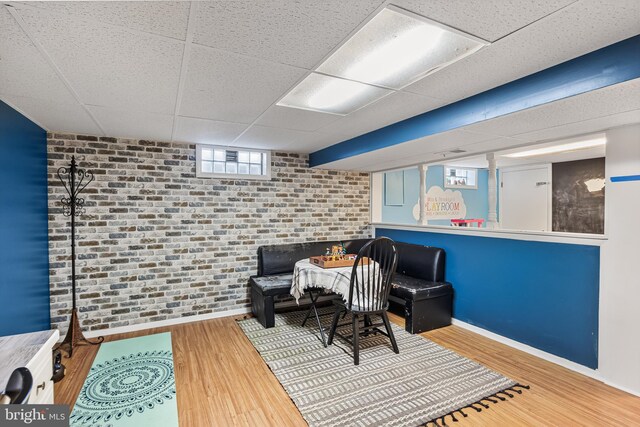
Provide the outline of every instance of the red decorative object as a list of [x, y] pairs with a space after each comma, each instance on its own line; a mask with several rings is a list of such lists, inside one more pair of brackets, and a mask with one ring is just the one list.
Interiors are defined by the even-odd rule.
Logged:
[[483, 219], [452, 219], [450, 223], [454, 226], [463, 227], [469, 227], [473, 225], [474, 223], [479, 228], [481, 227], [485, 220]]

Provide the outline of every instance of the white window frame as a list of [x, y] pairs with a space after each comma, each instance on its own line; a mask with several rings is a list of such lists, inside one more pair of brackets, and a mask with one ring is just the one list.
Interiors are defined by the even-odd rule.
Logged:
[[[271, 151], [267, 150], [238, 147], [211, 145], [199, 144], [196, 147], [196, 177], [201, 178], [237, 179], [248, 180], [270, 180], [272, 167], [271, 162]], [[256, 153], [260, 153], [266, 156], [266, 174], [262, 175], [242, 174], [229, 174], [225, 173], [203, 172], [202, 169], [202, 152], [203, 148], [209, 149], [213, 149], [239, 151], [248, 151]]]
[[[443, 172], [444, 188], [461, 189], [478, 189], [478, 168], [463, 167], [451, 166], [444, 165]], [[469, 171], [473, 171], [475, 174], [475, 185], [452, 185], [447, 183], [447, 169], [453, 169]]]

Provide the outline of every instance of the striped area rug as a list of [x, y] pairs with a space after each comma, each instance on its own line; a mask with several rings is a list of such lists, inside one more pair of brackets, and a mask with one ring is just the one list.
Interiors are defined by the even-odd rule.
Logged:
[[[311, 318], [305, 327], [300, 326], [305, 312], [276, 313], [275, 328], [264, 329], [254, 318], [239, 321], [239, 325], [275, 375], [310, 426], [416, 426], [439, 421], [444, 425], [445, 420], [455, 419], [486, 408], [489, 402], [494, 402], [522, 393], [516, 382], [483, 366], [418, 335], [413, 335], [392, 324], [401, 354], [395, 354], [392, 350], [388, 338], [379, 334], [361, 338], [360, 365], [354, 367], [351, 347], [336, 336], [332, 345], [325, 349], [320, 340], [317, 325]], [[331, 315], [322, 318], [328, 332]], [[338, 332], [350, 333], [350, 328]]]

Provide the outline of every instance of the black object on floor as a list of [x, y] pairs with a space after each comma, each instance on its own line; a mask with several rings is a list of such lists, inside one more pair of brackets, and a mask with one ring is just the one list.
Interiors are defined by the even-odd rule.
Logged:
[[54, 350], [53, 357], [53, 371], [52, 380], [54, 383], [58, 382], [64, 378], [66, 371], [66, 367], [61, 363], [62, 358], [62, 354], [60, 350]]

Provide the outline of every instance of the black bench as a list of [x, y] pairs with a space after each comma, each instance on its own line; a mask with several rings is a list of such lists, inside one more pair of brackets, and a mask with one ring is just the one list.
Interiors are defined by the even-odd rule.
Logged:
[[346, 241], [328, 241], [262, 246], [258, 248], [258, 262], [257, 275], [250, 278], [252, 307], [252, 312], [266, 329], [274, 326], [274, 309], [275, 299], [279, 296], [286, 296], [290, 294], [295, 263], [301, 259], [324, 254], [327, 248], [344, 243], [347, 253], [357, 253], [371, 239], [357, 239]]
[[445, 258], [445, 251], [439, 248], [396, 242], [396, 247], [398, 251], [398, 264], [392, 282], [392, 287], [389, 298], [393, 312], [395, 307], [400, 309], [405, 318], [405, 331], [412, 333], [418, 333], [443, 327], [451, 324], [453, 293], [452, 285], [444, 280]]
[[[398, 265], [393, 281], [393, 285], [389, 299], [393, 308], [399, 306], [405, 317], [405, 329], [411, 333], [418, 333], [449, 325], [451, 321], [452, 298], [453, 292], [451, 284], [444, 282], [444, 270], [445, 254], [443, 249], [396, 242], [399, 254]], [[292, 282], [292, 272], [297, 261], [310, 256], [323, 254], [327, 247], [344, 243], [347, 253], [357, 253], [369, 239], [358, 239], [344, 242], [330, 241], [264, 246], [258, 248], [258, 274], [250, 278], [252, 309], [254, 315], [266, 329], [274, 326], [275, 303], [278, 297], [289, 295]]]

